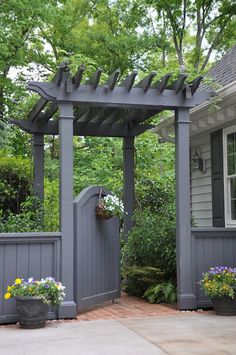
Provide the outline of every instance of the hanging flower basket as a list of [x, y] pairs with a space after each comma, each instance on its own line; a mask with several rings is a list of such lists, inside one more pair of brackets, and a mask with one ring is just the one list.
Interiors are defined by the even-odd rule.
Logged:
[[107, 220], [113, 217], [113, 215], [106, 211], [105, 207], [103, 203], [99, 203], [96, 207], [95, 211], [96, 213], [96, 217], [102, 219]]
[[99, 193], [99, 198], [98, 203], [95, 209], [96, 217], [98, 218], [107, 220], [115, 216], [122, 218], [124, 211], [123, 203], [118, 198], [118, 197], [111, 195], [106, 195], [102, 188]]

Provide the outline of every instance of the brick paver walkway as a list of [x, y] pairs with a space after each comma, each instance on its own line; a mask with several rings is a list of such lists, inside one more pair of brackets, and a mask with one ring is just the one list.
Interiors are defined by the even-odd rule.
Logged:
[[84, 312], [77, 316], [77, 320], [87, 320], [85, 321], [94, 320], [117, 319], [137, 317], [151, 317], [171, 315], [176, 315], [180, 313], [173, 306], [162, 304], [151, 304], [144, 300], [124, 294], [122, 294], [122, 297], [113, 303], [111, 301], [92, 307]]

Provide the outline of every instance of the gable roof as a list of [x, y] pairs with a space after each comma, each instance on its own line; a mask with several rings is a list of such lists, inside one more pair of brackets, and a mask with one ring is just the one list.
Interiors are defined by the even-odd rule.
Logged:
[[[218, 110], [212, 115], [208, 114], [209, 100], [191, 110], [191, 117], [190, 136], [192, 137], [207, 130], [210, 130], [218, 126], [235, 119], [236, 107], [235, 103], [236, 101], [236, 44], [217, 62], [214, 65], [208, 72], [206, 76], [212, 78], [220, 87], [217, 91], [217, 93], [221, 99]], [[152, 131], [160, 135], [163, 141], [174, 141], [171, 136], [174, 132], [174, 117], [168, 117], [170, 118], [163, 119]], [[210, 90], [206, 83], [201, 83], [198, 91], [205, 90]]]
[[207, 75], [209, 77], [210, 77], [222, 87], [226, 86], [235, 81], [236, 81], [236, 45], [229, 50], [228, 50], [226, 54], [217, 62], [214, 65], [209, 71]]

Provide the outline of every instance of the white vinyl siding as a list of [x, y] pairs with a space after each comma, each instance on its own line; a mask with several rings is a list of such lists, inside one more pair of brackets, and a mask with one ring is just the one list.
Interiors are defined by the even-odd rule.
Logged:
[[212, 187], [211, 182], [211, 157], [210, 138], [209, 134], [194, 139], [191, 143], [191, 152], [195, 152], [195, 148], [199, 152], [202, 159], [206, 160], [206, 172], [204, 173], [198, 170], [191, 171], [191, 210], [193, 219], [196, 226], [203, 227], [212, 227], [212, 195], [211, 191]]

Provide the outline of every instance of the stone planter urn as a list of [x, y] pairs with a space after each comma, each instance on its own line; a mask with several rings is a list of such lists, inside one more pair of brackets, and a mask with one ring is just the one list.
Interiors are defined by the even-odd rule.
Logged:
[[16, 296], [18, 297], [15, 297], [16, 304], [16, 308], [19, 316], [18, 320], [21, 328], [29, 329], [33, 329], [45, 327], [45, 323], [47, 318], [47, 314], [49, 309], [49, 307], [47, 304], [43, 303], [42, 299], [36, 296], [32, 296], [22, 297]]
[[212, 299], [213, 304], [215, 312], [217, 315], [226, 316], [236, 316], [236, 298], [233, 299], [229, 297], [225, 296], [223, 297], [221, 297]]

